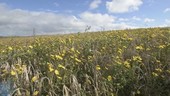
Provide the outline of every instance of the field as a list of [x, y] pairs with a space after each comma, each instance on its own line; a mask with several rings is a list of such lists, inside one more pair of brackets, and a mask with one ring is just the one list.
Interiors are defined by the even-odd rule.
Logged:
[[81, 33], [65, 35], [51, 36], [23, 37], [10, 37], [0, 38], [0, 82], [9, 85], [6, 91], [7, 92], [14, 96], [170, 96], [170, 29], [166, 28], [147, 28], [145, 29], [133, 29], [110, 31], [103, 32], [85, 33]]

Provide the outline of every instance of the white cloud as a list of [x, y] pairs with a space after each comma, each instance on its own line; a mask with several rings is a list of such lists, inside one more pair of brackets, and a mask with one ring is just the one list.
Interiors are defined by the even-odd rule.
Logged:
[[170, 12], [170, 8], [166, 8], [163, 12], [165, 13]]
[[141, 19], [141, 18], [134, 16], [131, 18], [136, 21], [140, 21]]
[[134, 27], [122, 22], [117, 22], [115, 21], [120, 19], [117, 19], [117, 18], [113, 16], [108, 14], [94, 13], [89, 12], [85, 12], [81, 14], [80, 13], [80, 17], [83, 22], [86, 22], [84, 23], [90, 26], [92, 26], [91, 32], [92, 31], [102, 30], [101, 29], [101, 25], [104, 29], [108, 30], [119, 29], [134, 28]]
[[100, 0], [93, 0], [90, 4], [90, 9], [94, 9], [98, 8], [99, 4], [101, 4], [102, 1]]
[[155, 20], [156, 19], [146, 18], [145, 17], [144, 22], [147, 23], [154, 22]]
[[106, 2], [106, 6], [107, 10], [111, 13], [122, 13], [129, 12], [133, 11], [138, 10], [140, 5], [143, 4], [142, 0], [111, 0], [113, 1], [108, 1]]
[[76, 32], [81, 31], [84, 29], [85, 23], [78, 19], [74, 19], [78, 17], [72, 16], [70, 14], [70, 16], [59, 14], [54, 13], [50, 12], [43, 12], [29, 11], [18, 9], [9, 9], [5, 7], [5, 6], [1, 4], [0, 7], [0, 14], [1, 12], [0, 19], [0, 35], [31, 35], [32, 33], [32, 29], [35, 28], [37, 33], [37, 34], [41, 34], [64, 33]]
[[129, 19], [127, 18], [120, 18], [117, 20], [122, 21], [129, 21]]
[[3, 35], [3, 36], [12, 35], [32, 35], [33, 33], [33, 28], [35, 28], [36, 32], [36, 34], [59, 34], [64, 33], [79, 32], [83, 32], [85, 29], [87, 25], [92, 26], [91, 31], [96, 31], [101, 30], [101, 26], [105, 28], [107, 30], [131, 28], [134, 26], [129, 26], [128, 24], [120, 22], [116, 22], [117, 18], [111, 15], [107, 14], [96, 13], [88, 12], [84, 12], [80, 14], [77, 16], [71, 15], [67, 15], [56, 13], [49, 11], [50, 12], [44, 11], [30, 11], [19, 9], [11, 9], [7, 7], [8, 6], [4, 4], [0, 4], [0, 14], [1, 12], [0, 19], [0, 36]]
[[88, 22], [90, 24], [97, 25], [102, 24], [100, 25], [107, 23], [113, 23], [115, 21], [115, 17], [107, 14], [95, 13], [87, 12], [83, 12], [85, 13], [80, 14], [80, 18], [85, 22]]

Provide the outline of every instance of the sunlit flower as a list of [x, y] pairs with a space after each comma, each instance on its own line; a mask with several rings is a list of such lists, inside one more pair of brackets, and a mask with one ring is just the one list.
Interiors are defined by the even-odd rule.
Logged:
[[102, 68], [98, 65], [96, 65], [96, 70], [100, 70]]
[[63, 59], [61, 56], [57, 55], [55, 57], [60, 60], [64, 60]]
[[134, 39], [132, 38], [128, 38], [128, 40], [132, 41]]
[[53, 65], [50, 63], [48, 63], [48, 68], [50, 72], [54, 71]]
[[166, 47], [165, 45], [159, 45], [159, 48], [162, 49]]
[[73, 52], [75, 52], [75, 48], [74, 50], [73, 46], [70, 50]]
[[124, 64], [126, 68], [130, 68], [131, 67], [129, 62], [127, 61], [125, 61]]
[[29, 48], [32, 49], [34, 47], [30, 45]]
[[57, 75], [59, 75], [59, 72], [56, 68], [55, 73]]
[[118, 53], [122, 54], [120, 53], [122, 53], [122, 49], [119, 48], [118, 51]]
[[81, 53], [77, 50], [75, 51], [79, 54]]
[[75, 61], [80, 63], [82, 61], [80, 59], [76, 58], [75, 57]]
[[113, 78], [109, 75], [107, 78], [108, 81], [111, 81], [112, 79]]
[[62, 77], [58, 76], [56, 77], [61, 80], [62, 80]]
[[156, 72], [162, 72], [162, 69], [158, 68], [154, 70], [158, 71]]
[[34, 82], [38, 80], [38, 76], [34, 76], [31, 80], [33, 82]]
[[141, 62], [142, 60], [143, 59], [139, 56], [133, 56], [133, 60], [136, 61]]
[[159, 76], [158, 75], [157, 73], [153, 72], [152, 71], [152, 75], [155, 77]]
[[141, 46], [136, 46], [136, 50], [143, 50], [144, 48], [140, 45]]
[[12, 51], [13, 49], [13, 48], [9, 46], [8, 49], [8, 50]]
[[10, 72], [12, 76], [13, 76], [17, 74], [14, 70], [10, 70], [12, 71]]
[[64, 69], [66, 69], [63, 65], [59, 64], [58, 67]]
[[34, 91], [33, 94], [33, 96], [38, 96], [39, 92], [40, 91]]

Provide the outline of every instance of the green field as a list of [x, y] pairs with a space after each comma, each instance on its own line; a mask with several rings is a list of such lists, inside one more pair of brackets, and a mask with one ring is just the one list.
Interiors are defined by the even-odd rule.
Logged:
[[148, 28], [144, 29], [135, 29], [108, 31], [103, 32], [81, 33], [64, 35], [52, 36], [23, 37], [10, 37], [0, 38], [0, 82], [3, 83], [10, 82], [10, 94], [16, 96], [170, 96], [170, 29], [166, 28]]

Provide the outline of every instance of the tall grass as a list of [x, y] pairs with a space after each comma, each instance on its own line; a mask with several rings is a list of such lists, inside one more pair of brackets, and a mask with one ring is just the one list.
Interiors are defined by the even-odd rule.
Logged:
[[21, 38], [10, 41], [1, 39], [0, 46], [1, 44], [0, 51], [0, 82], [4, 83], [10, 80], [10, 95], [19, 96], [88, 96], [170, 96], [170, 31], [165, 28], [153, 28], [151, 29], [136, 29], [132, 30], [112, 31], [105, 32], [87, 33], [81, 33], [75, 34], [50, 37], [51, 36], [43, 37], [37, 37], [36, 40], [30, 39], [23, 39]]

